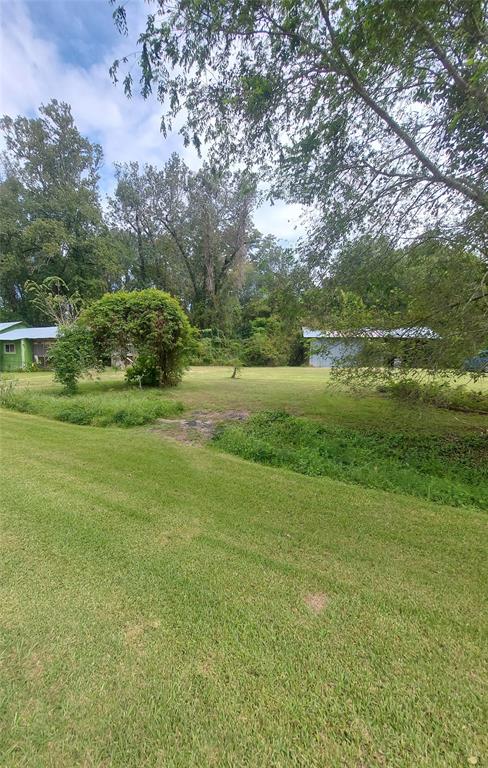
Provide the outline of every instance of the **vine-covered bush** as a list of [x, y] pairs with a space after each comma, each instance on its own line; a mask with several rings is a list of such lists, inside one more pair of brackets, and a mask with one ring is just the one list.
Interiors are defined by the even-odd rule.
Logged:
[[[148, 380], [148, 376], [160, 386], [174, 386], [180, 381], [193, 345], [191, 326], [178, 301], [165, 292], [155, 289], [148, 289], [140, 291], [107, 293], [84, 310], [80, 317], [80, 323], [92, 332], [97, 355], [100, 359], [116, 351], [123, 358], [134, 352], [143, 359], [139, 366], [143, 365], [144, 369], [141, 384]], [[136, 364], [136, 374], [129, 369], [128, 377], [141, 376]], [[147, 362], [151, 361], [152, 374], [148, 367]]]

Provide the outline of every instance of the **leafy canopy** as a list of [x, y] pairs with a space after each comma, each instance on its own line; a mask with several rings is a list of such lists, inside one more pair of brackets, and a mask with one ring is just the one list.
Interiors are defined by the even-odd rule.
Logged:
[[[162, 128], [167, 132], [177, 114], [184, 112], [183, 137], [198, 148], [206, 140], [217, 158], [249, 158], [268, 168], [280, 167], [275, 189], [302, 201], [316, 203], [326, 215], [316, 227], [315, 247], [327, 255], [326, 238], [356, 234], [361, 223], [378, 230], [418, 231], [420, 220], [449, 230], [462, 224], [465, 235], [483, 249], [488, 207], [487, 167], [488, 67], [486, 54], [487, 22], [485, 0], [412, 0], [408, 3], [391, 0], [177, 0], [173, 3], [153, 2], [139, 41], [139, 60], [143, 96], [155, 92], [164, 105]], [[124, 5], [115, 8], [114, 17], [121, 31], [127, 31]], [[125, 70], [124, 87], [129, 95], [134, 87], [131, 67]], [[114, 62], [111, 73], [116, 80], [128, 60]]]
[[13, 316], [20, 316], [30, 322], [39, 322], [41, 315], [38, 307], [30, 302], [29, 290], [25, 286], [27, 281], [43, 282], [46, 278], [59, 277], [74, 294], [77, 290], [82, 297], [95, 297], [108, 288], [115, 259], [114, 248], [108, 239], [98, 195], [99, 170], [102, 159], [102, 148], [81, 135], [74, 122], [69, 105], [54, 100], [40, 108], [38, 118], [4, 116], [0, 121], [5, 147], [1, 158], [2, 172], [0, 179], [0, 248], [2, 256], [0, 267], [0, 288], [3, 308]]

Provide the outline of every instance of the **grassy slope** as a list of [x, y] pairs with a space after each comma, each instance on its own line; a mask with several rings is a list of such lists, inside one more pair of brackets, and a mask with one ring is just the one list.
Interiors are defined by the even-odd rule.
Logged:
[[[261, 767], [463, 766], [487, 753], [483, 684], [486, 679], [487, 514], [457, 510], [409, 498], [255, 465], [211, 450], [170, 443], [146, 432], [73, 426], [9, 412], [2, 414], [2, 486], [3, 512], [1, 601], [4, 627], [4, 701], [1, 764], [5, 766], [62, 766]], [[325, 611], [316, 616], [303, 602], [308, 592], [327, 595]], [[200, 397], [190, 381], [178, 393], [179, 399]], [[264, 382], [259, 397], [267, 398]]]
[[[216, 367], [195, 367], [186, 375], [179, 388], [163, 391], [162, 396], [180, 401], [189, 409], [221, 410], [246, 408], [252, 411], [263, 409], [287, 409], [297, 414], [315, 418], [329, 424], [360, 429], [374, 427], [387, 430], [432, 433], [468, 433], [487, 428], [488, 422], [486, 415], [451, 412], [427, 406], [404, 404], [373, 393], [354, 395], [331, 385], [328, 369], [296, 368], [244, 368], [236, 381], [230, 378], [231, 369]], [[100, 381], [86, 381], [81, 384], [81, 392], [94, 392], [123, 387], [123, 374], [107, 370]], [[15, 374], [20, 386], [36, 389], [59, 391], [52, 383], [52, 375], [48, 373]], [[488, 380], [477, 382], [476, 388], [488, 388]]]
[[220, 428], [214, 438], [215, 445], [220, 449], [249, 460], [276, 467], [285, 467], [309, 476], [324, 476], [347, 482], [356, 482], [367, 487], [408, 494], [455, 506], [476, 507], [488, 511], [488, 441], [484, 435], [466, 436], [418, 435], [411, 431], [404, 433], [387, 432], [380, 430], [359, 431], [319, 424], [314, 420], [293, 416], [284, 412], [269, 411], [255, 414], [242, 423], [229, 423]]

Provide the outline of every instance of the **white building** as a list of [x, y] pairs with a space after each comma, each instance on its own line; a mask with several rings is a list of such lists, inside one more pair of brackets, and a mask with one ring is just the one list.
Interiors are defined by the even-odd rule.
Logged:
[[347, 356], [353, 356], [360, 352], [364, 344], [364, 340], [381, 339], [430, 340], [440, 338], [431, 328], [422, 327], [402, 328], [387, 330], [365, 328], [353, 331], [316, 330], [303, 327], [302, 330], [304, 338], [310, 340], [310, 352], [309, 365], [313, 367], [330, 367], [343, 360], [347, 365]]

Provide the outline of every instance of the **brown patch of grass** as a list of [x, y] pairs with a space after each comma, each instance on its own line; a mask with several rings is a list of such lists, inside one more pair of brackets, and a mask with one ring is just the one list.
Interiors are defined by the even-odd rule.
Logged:
[[34, 652], [26, 659], [25, 665], [26, 675], [29, 679], [34, 681], [38, 680], [43, 676], [45, 668], [45, 662], [40, 655]]
[[126, 625], [124, 632], [125, 641], [129, 645], [138, 645], [146, 632], [152, 629], [158, 629], [161, 625], [161, 621], [157, 619], [150, 620], [143, 620], [140, 622]]
[[327, 596], [323, 593], [310, 593], [305, 596], [304, 601], [308, 608], [314, 613], [318, 615], [324, 610], [327, 605], [329, 601]]

